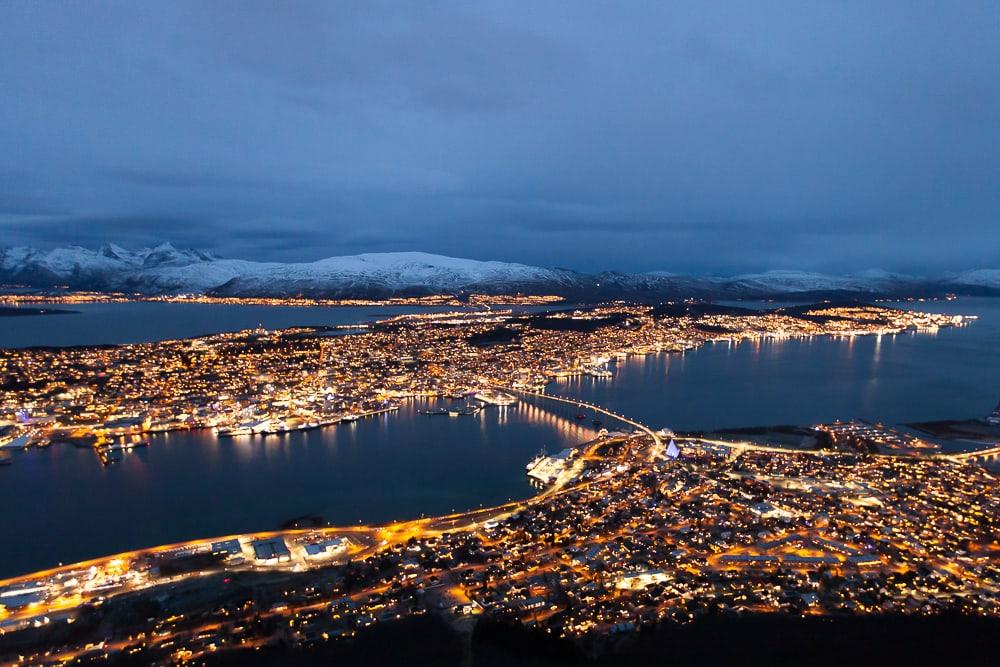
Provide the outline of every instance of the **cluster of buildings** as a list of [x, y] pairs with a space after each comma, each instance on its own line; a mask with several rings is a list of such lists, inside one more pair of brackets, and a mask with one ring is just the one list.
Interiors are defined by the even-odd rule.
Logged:
[[893, 335], [905, 330], [932, 331], [951, 326], [963, 326], [976, 316], [945, 315], [859, 305], [818, 305], [813, 307], [779, 308], [750, 317], [741, 312], [734, 314], [721, 309], [716, 313], [701, 314], [697, 319], [698, 326], [720, 338], [730, 338], [736, 340], [748, 338], [787, 338], [820, 335], [851, 336], [866, 335]]
[[847, 422], [838, 421], [827, 424], [820, 424], [813, 427], [816, 431], [828, 435], [831, 445], [841, 449], [903, 454], [931, 454], [940, 450], [940, 445], [895, 428], [862, 420], [855, 419]]
[[446, 294], [404, 297], [389, 297], [381, 299], [332, 299], [305, 297], [226, 297], [192, 293], [188, 294], [145, 295], [137, 293], [72, 291], [62, 294], [38, 294], [31, 292], [0, 295], [0, 304], [18, 306], [25, 304], [71, 304], [141, 302], [195, 303], [203, 304], [321, 307], [414, 306], [436, 307], [447, 306], [499, 306], [522, 305], [548, 305], [564, 301], [564, 297], [552, 295], [505, 295], [469, 294], [462, 297]]
[[[608, 363], [619, 356], [689, 349], [713, 339], [754, 339], [768, 336], [883, 333], [919, 327], [961, 325], [961, 318], [871, 307], [833, 308], [793, 314], [658, 316], [653, 307], [625, 304], [610, 305], [534, 316], [502, 311], [427, 313], [389, 318], [358, 334], [342, 335], [336, 329], [308, 328], [227, 333], [193, 339], [104, 347], [57, 348], [0, 350], [0, 426], [11, 426], [5, 439], [23, 444], [44, 444], [51, 440], [128, 438], [149, 432], [194, 428], [215, 428], [223, 434], [270, 433], [321, 426], [392, 408], [398, 398], [457, 395], [497, 385], [538, 391], [555, 378], [576, 374], [609, 375]], [[29, 422], [18, 421], [16, 414], [30, 413]]]
[[[879, 613], [1000, 615], [1000, 503], [995, 476], [983, 468], [934, 457], [736, 448], [676, 436], [668, 457], [650, 435], [609, 434], [564, 456], [579, 465], [574, 475], [529, 500], [465, 514], [372, 527], [335, 528], [244, 536], [151, 550], [0, 583], [0, 650], [25, 650], [18, 638], [43, 636], [50, 646], [64, 621], [86, 614], [122, 619], [137, 596], [161, 606], [152, 627], [145, 618], [117, 622], [114, 637], [103, 640], [110, 653], [135, 650], [154, 657], [179, 657], [278, 643], [304, 645], [353, 636], [372, 625], [424, 613], [441, 614], [461, 630], [482, 616], [536, 627], [599, 648], [652, 624], [689, 622], [707, 614], [770, 613], [828, 615]], [[58, 649], [75, 655], [94, 648], [79, 642]]]
[[[996, 477], [985, 469], [943, 457], [930, 457], [908, 437], [871, 424], [854, 422], [818, 426], [837, 448], [812, 452], [691, 438], [640, 428], [634, 433], [607, 433], [574, 449], [534, 460], [527, 471], [546, 488], [531, 499], [464, 513], [382, 525], [269, 532], [151, 548], [0, 582], [0, 662], [13, 655], [29, 664], [134, 655], [156, 662], [277, 644], [303, 646], [353, 636], [376, 624], [428, 613], [441, 614], [462, 632], [484, 617], [527, 625], [600, 648], [651, 624], [691, 621], [707, 614], [775, 613], [830, 615], [871, 613], [1000, 615], [1000, 505]], [[101, 438], [180, 428], [234, 429], [251, 422], [306, 427], [388, 408], [405, 397], [469, 395], [503, 399], [502, 387], [537, 391], [562, 374], [600, 371], [616, 356], [687, 349], [710, 340], [795, 335], [886, 333], [918, 327], [962, 324], [949, 317], [867, 307], [818, 308], [792, 314], [683, 313], [663, 316], [643, 305], [613, 304], [546, 315], [504, 312], [432, 313], [391, 318], [356, 336], [315, 329], [238, 332], [190, 340], [96, 348], [0, 350], [0, 414], [6, 418], [4, 437]]]

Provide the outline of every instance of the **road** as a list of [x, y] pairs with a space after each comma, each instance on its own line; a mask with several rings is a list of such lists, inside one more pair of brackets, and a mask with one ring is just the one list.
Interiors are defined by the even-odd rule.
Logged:
[[[243, 559], [230, 560], [225, 565], [226, 571], [298, 571], [326, 567], [352, 559], [363, 559], [390, 546], [404, 543], [412, 538], [435, 537], [447, 532], [477, 529], [487, 522], [502, 519], [543, 499], [574, 491], [582, 482], [569, 476], [529, 499], [471, 511], [386, 524], [263, 532], [196, 540], [128, 552], [42, 571], [0, 581], [0, 627], [28, 619], [68, 612], [91, 600], [176, 582], [207, 574], [200, 571], [165, 577], [156, 574], [152, 567], [161, 555], [171, 552], [210, 553], [212, 542], [239, 540]], [[647, 448], [650, 461], [665, 457], [663, 437], [643, 423], [597, 405], [576, 399], [520, 389], [503, 388], [513, 393], [588, 409], [632, 427], [652, 440], [653, 446]], [[279, 537], [285, 540], [291, 554], [289, 562], [267, 565], [254, 560], [253, 542]], [[820, 454], [829, 452], [774, 447], [747, 442], [677, 437], [678, 441], [698, 441], [731, 448], [737, 453], [747, 450], [773, 453]], [[309, 540], [331, 539], [345, 537], [350, 541], [350, 547], [333, 557], [313, 559], [305, 554], [304, 543]], [[4, 592], [10, 598], [29, 588], [45, 589], [41, 600], [7, 610], [3, 606]], [[983, 456], [983, 452], [938, 457], [958, 462]], [[592, 456], [599, 443], [583, 450], [582, 459]], [[1000, 453], [999, 448], [985, 452], [989, 456]], [[629, 448], [628, 455], [637, 450]]]

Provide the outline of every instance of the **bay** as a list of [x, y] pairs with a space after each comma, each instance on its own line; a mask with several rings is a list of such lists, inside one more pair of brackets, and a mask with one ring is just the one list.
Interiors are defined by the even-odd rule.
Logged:
[[291, 306], [243, 305], [152, 302], [111, 302], [47, 306], [27, 303], [24, 307], [44, 307], [75, 312], [60, 314], [0, 318], [0, 347], [17, 348], [40, 346], [66, 346], [138, 343], [185, 338], [263, 327], [273, 329], [301, 326], [329, 326], [364, 323], [401, 314], [456, 310], [451, 307], [373, 306], [358, 307], [336, 306]]
[[614, 378], [596, 379], [588, 376], [566, 379], [550, 385], [548, 392], [591, 402], [629, 416], [656, 428], [665, 426], [678, 430], [708, 430], [731, 427], [771, 425], [805, 425], [842, 419], [860, 418], [891, 424], [942, 419], [982, 418], [1000, 402], [1000, 299], [972, 298], [946, 302], [887, 304], [932, 312], [980, 316], [967, 327], [941, 329], [937, 333], [915, 332], [892, 336], [820, 337], [735, 343], [717, 342], [683, 353], [631, 357], [613, 366]]
[[[575, 407], [524, 401], [507, 409], [488, 408], [475, 417], [431, 417], [417, 414], [426, 405], [411, 400], [396, 413], [305, 433], [221, 439], [206, 431], [157, 435], [148, 448], [131, 451], [121, 463], [104, 469], [92, 451], [59, 446], [13, 453], [14, 465], [0, 470], [1, 535], [0, 578], [130, 549], [190, 539], [273, 529], [295, 516], [318, 515], [336, 524], [374, 523], [474, 508], [533, 494], [523, 467], [542, 446], [552, 452], [591, 438], [596, 427], [575, 417]], [[957, 301], [907, 305], [928, 311], [980, 315], [969, 327], [883, 337], [821, 338], [711, 344], [682, 354], [634, 356], [615, 364], [613, 379], [578, 378], [550, 384], [549, 392], [595, 403], [657, 427], [698, 430], [743, 426], [811, 423], [858, 417], [891, 424], [919, 420], [983, 417], [1000, 400], [1000, 299], [962, 299]], [[68, 322], [76, 315], [9, 319]], [[231, 322], [229, 310], [214, 314], [217, 322]], [[302, 309], [284, 308], [294, 312], [294, 324], [303, 324]], [[368, 316], [369, 308], [350, 314], [341, 309], [345, 318]], [[283, 313], [264, 324], [279, 327]]]
[[158, 434], [151, 438], [150, 446], [127, 451], [121, 462], [104, 468], [93, 451], [64, 444], [13, 453], [14, 465], [0, 469], [3, 547], [0, 551], [0, 578], [132, 549], [198, 538], [276, 529], [289, 520], [304, 516], [319, 516], [335, 524], [378, 523], [493, 505], [531, 496], [535, 491], [525, 474], [525, 464], [544, 446], [551, 453], [594, 437], [596, 429], [527, 402], [505, 407], [487, 407], [475, 416], [450, 417], [421, 415], [419, 410], [438, 406], [438, 402], [406, 401], [399, 411], [317, 430], [277, 435], [218, 438], [209, 430]]

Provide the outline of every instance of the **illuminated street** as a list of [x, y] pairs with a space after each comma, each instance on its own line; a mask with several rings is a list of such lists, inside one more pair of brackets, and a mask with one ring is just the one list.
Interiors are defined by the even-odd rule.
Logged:
[[[709, 610], [828, 614], [887, 612], [1000, 614], [1000, 551], [996, 478], [979, 467], [938, 455], [862, 454], [840, 450], [798, 451], [752, 443], [663, 435], [623, 416], [544, 393], [520, 391], [544, 402], [567, 403], [601, 412], [637, 434], [612, 432], [575, 450], [565, 464], [567, 473], [530, 500], [458, 514], [382, 525], [273, 532], [215, 538], [136, 551], [0, 582], [2, 646], [16, 646], [21, 634], [53, 631], [94, 615], [122, 614], [137, 596], [167, 604], [155, 625], [124, 623], [113, 638], [66, 645], [12, 661], [63, 663], [75, 658], [126, 653], [189, 660], [208, 652], [245, 649], [281, 640], [307, 644], [356, 634], [372, 623], [433, 611], [466, 628], [461, 619], [482, 614], [546, 626], [562, 635], [592, 641], [652, 621], [686, 622]], [[207, 614], [195, 611], [213, 598], [230, 599], [240, 599]], [[203, 602], [187, 601], [188, 590], [218, 591]], [[261, 625], [262, 618], [288, 621]], [[238, 582], [253, 582], [253, 594]]]
[[1000, 652], [1000, 2], [647, 2], [405, 2], [230, 0], [0, 0], [0, 667], [730, 667], [994, 667]]

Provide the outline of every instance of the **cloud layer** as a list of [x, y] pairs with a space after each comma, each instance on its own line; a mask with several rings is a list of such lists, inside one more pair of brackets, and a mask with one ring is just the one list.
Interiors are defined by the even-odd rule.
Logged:
[[412, 250], [576, 268], [726, 273], [776, 267], [844, 271], [876, 266], [919, 273], [998, 264], [1000, 213], [1000, 7], [995, 3], [753, 3], [186, 3], [3, 3], [0, 17], [0, 244], [147, 243], [165, 239], [256, 259], [299, 260], [369, 251]]

